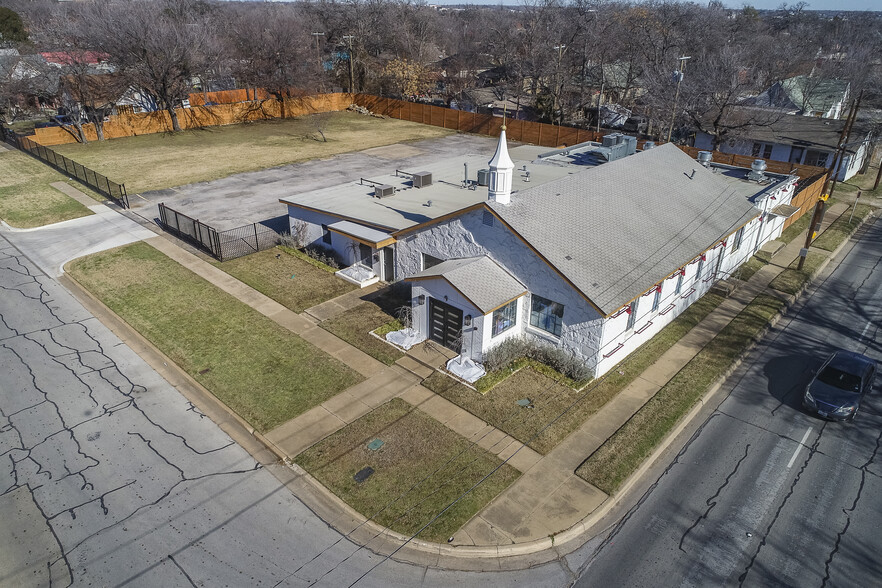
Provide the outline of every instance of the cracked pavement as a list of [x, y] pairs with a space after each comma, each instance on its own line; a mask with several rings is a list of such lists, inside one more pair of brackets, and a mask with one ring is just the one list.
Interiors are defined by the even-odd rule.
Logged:
[[0, 586], [350, 586], [444, 586], [455, 584], [567, 586], [592, 550], [589, 545], [544, 564], [504, 564], [498, 560], [474, 562], [475, 572], [454, 571], [387, 560], [349, 541], [310, 511], [284, 486], [293, 474], [281, 464], [261, 465], [85, 309], [56, 280], [45, 275], [14, 245], [16, 234], [0, 233], [0, 519], [5, 533], [0, 534]]
[[882, 222], [878, 218], [861, 229], [857, 243], [840, 254], [841, 263], [831, 265], [819, 276], [819, 285], [790, 310], [726, 383], [719, 406], [707, 408], [708, 415], [659, 477], [580, 569], [577, 586], [822, 586], [879, 586], [882, 568], [878, 555], [882, 542], [882, 464], [878, 459], [882, 438], [882, 395], [878, 385], [864, 400], [854, 423], [826, 422], [801, 410], [802, 394], [813, 372], [834, 348], [847, 348], [882, 360], [882, 348], [876, 337], [882, 318], [882, 268]]

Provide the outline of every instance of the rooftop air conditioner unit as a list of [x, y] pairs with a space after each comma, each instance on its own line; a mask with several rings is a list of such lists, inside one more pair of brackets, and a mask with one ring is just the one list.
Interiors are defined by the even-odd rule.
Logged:
[[643, 151], [645, 151], [653, 148], [656, 147], [656, 143], [653, 141], [645, 141], [644, 145], [643, 146]]
[[432, 176], [431, 172], [422, 171], [412, 174], [412, 183], [413, 187], [419, 188], [426, 187], [432, 184]]
[[621, 134], [617, 133], [611, 133], [613, 134], [606, 135], [602, 137], [602, 147], [612, 147], [621, 142], [620, 140]]
[[383, 198], [388, 197], [394, 195], [394, 186], [386, 184], [376, 185], [374, 191], [374, 196], [378, 198]]
[[477, 173], [477, 184], [480, 186], [489, 186], [489, 179], [490, 173], [489, 169], [479, 169]]

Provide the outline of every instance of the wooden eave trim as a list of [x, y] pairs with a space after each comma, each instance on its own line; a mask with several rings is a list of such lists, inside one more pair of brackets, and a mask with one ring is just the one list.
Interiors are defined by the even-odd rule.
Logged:
[[392, 233], [397, 230], [395, 228], [373, 223], [354, 217], [347, 216], [321, 209], [315, 208], [300, 204], [293, 203], [280, 199], [279, 202], [287, 206], [291, 206], [318, 213], [323, 214], [358, 224], [368, 225], [377, 229]]
[[525, 291], [511, 299], [499, 305], [488, 311], [485, 315], [488, 315], [503, 307], [520, 298], [526, 295], [529, 292], [525, 290]]
[[408, 234], [416, 230], [422, 229], [432, 225], [440, 223], [485, 206], [483, 202], [480, 202], [465, 208], [457, 210], [422, 223], [396, 231], [392, 233], [393, 237], [399, 239], [404, 235]]

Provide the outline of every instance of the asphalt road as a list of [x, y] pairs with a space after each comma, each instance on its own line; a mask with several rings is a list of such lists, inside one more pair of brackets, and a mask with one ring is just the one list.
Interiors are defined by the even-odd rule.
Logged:
[[824, 422], [801, 411], [801, 395], [813, 372], [834, 348], [847, 348], [882, 360], [877, 334], [882, 320], [882, 222], [878, 219], [861, 232], [861, 239], [813, 292], [790, 311], [728, 382], [731, 392], [699, 428], [671, 464], [592, 555], [575, 585], [582, 587], [641, 586], [882, 586], [882, 465], [879, 450], [882, 439], [882, 391], [878, 386], [866, 399], [854, 423]]
[[0, 587], [29, 586], [351, 586], [377, 587], [474, 585], [495, 586], [567, 586], [594, 547], [587, 546], [547, 564], [511, 570], [498, 559], [473, 563], [475, 569], [496, 570], [482, 573], [459, 572], [386, 560], [340, 535], [300, 502], [281, 481], [291, 473], [281, 464], [262, 466], [81, 306], [59, 283], [44, 274], [10, 242], [17, 234], [0, 234]]

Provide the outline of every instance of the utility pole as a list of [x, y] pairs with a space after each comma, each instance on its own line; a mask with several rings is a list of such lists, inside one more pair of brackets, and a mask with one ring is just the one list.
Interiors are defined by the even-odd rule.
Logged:
[[673, 73], [677, 82], [675, 96], [671, 116], [671, 121], [670, 123], [666, 141], [670, 143], [673, 128], [676, 116], [676, 111], [679, 95], [681, 82], [682, 82], [684, 75], [685, 62], [692, 58], [689, 56], [681, 56], [678, 61], [678, 70]]
[[832, 192], [834, 187], [837, 170], [844, 148], [848, 134], [856, 116], [858, 101], [853, 101], [846, 124], [841, 132], [834, 160], [827, 177], [822, 194], [816, 203], [812, 218], [809, 226], [804, 248], [800, 250], [800, 255], [797, 270], [802, 270], [808, 253], [809, 248], [816, 235], [816, 230], [820, 224], [824, 215], [826, 203]]
[[322, 37], [326, 34], [323, 32], [312, 32], [311, 34], [315, 40], [316, 49], [317, 53], [317, 61], [320, 73], [322, 71], [321, 52], [320, 53], [319, 37]]
[[345, 35], [341, 38], [345, 41], [348, 41], [349, 51], [349, 68], [350, 72], [349, 81], [349, 93], [352, 94], [354, 93], [354, 68], [353, 47], [352, 42], [355, 36], [351, 35]]

